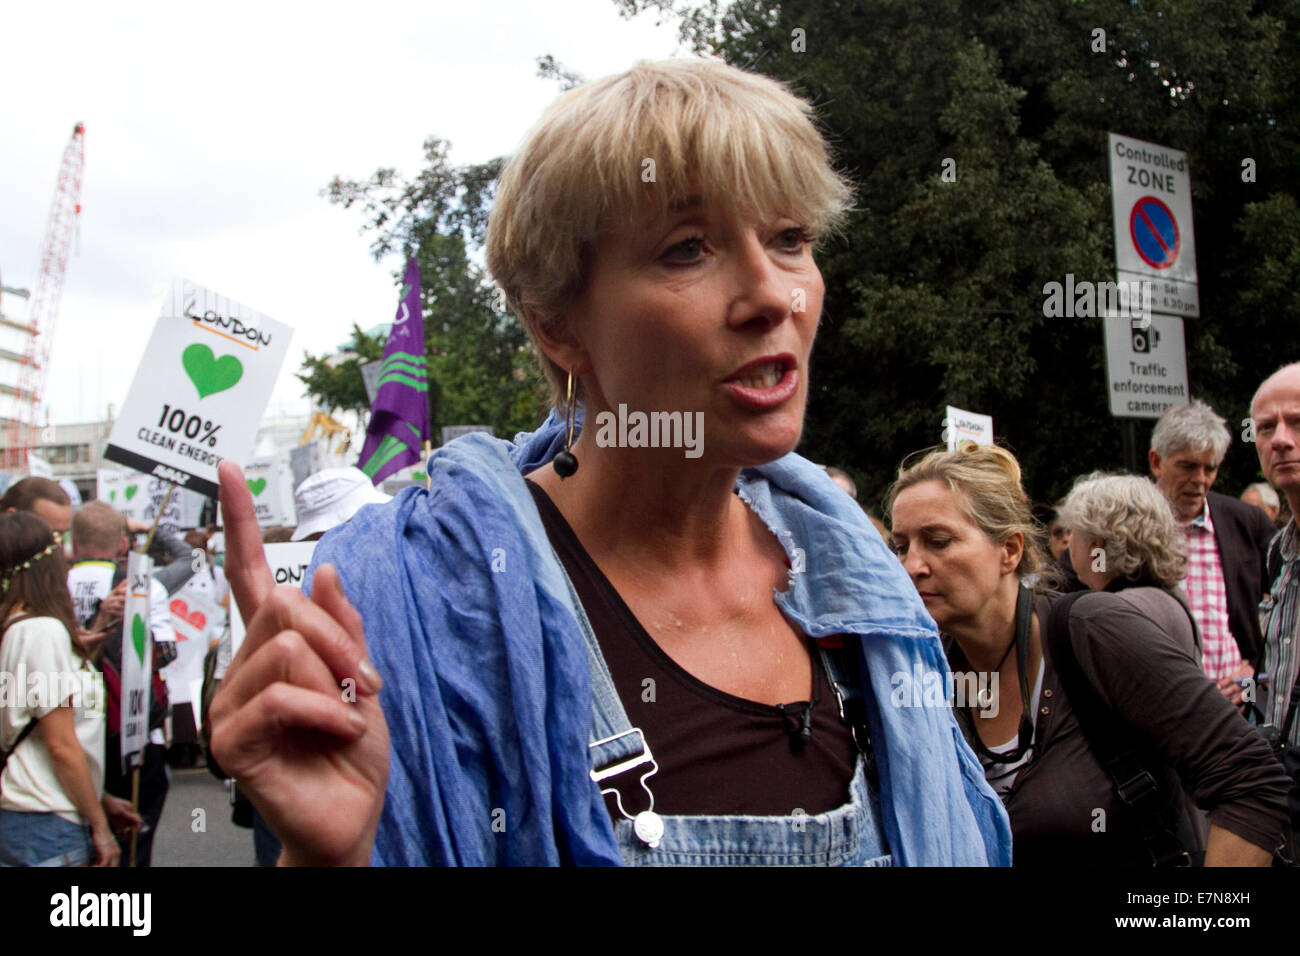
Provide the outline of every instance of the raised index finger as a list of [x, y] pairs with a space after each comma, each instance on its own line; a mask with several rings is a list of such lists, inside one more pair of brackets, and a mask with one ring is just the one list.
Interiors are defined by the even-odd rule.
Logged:
[[275, 583], [264, 554], [261, 531], [257, 521], [253, 502], [243, 473], [236, 464], [227, 460], [221, 462], [218, 467], [220, 490], [226, 545], [226, 576], [244, 621], [250, 621], [274, 587]]

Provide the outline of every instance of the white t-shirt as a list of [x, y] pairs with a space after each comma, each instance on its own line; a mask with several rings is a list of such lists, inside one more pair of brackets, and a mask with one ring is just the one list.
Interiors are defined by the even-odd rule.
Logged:
[[[106, 728], [105, 711], [106, 698], [102, 674], [87, 660], [74, 653], [71, 637], [62, 623], [53, 617], [26, 618], [8, 628], [0, 642], [0, 747], [8, 751], [32, 718], [41, 719], [66, 702], [73, 708], [75, 734], [84, 751], [97, 797], [102, 794]], [[59, 782], [39, 723], [10, 755], [0, 781], [0, 809], [27, 812], [53, 812], [71, 823], [86, 824]]]
[[[77, 563], [69, 570], [68, 584], [78, 619], [85, 623], [98, 602], [107, 597], [111, 590], [112, 580], [116, 567], [112, 561], [90, 560]], [[151, 576], [150, 583], [150, 627], [154, 641], [163, 642], [176, 640], [166, 587]]]

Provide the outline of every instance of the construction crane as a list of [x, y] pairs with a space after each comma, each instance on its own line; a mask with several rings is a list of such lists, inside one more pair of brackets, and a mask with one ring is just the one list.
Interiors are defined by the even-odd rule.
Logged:
[[299, 442], [299, 446], [305, 446], [317, 439], [318, 432], [320, 438], [325, 440], [325, 450], [327, 454], [334, 454], [333, 444], [335, 437], [342, 439], [338, 454], [344, 454], [350, 446], [351, 437], [349, 429], [341, 424], [328, 414], [321, 411], [315, 411]]
[[15, 414], [7, 425], [7, 439], [3, 464], [10, 472], [25, 471], [28, 465], [27, 454], [37, 446], [41, 406], [53, 337], [63, 290], [68, 260], [81, 213], [80, 196], [84, 163], [84, 123], [77, 123], [63, 154], [40, 253], [39, 270], [27, 310], [28, 342], [22, 359], [14, 402]]

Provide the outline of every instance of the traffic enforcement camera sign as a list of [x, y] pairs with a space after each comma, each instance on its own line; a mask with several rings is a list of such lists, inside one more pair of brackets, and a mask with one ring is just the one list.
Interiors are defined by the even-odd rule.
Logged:
[[1198, 317], [1199, 307], [1189, 168], [1186, 153], [1111, 132], [1108, 136], [1117, 271], [1119, 281], [1145, 281], [1151, 284], [1153, 312]]
[[113, 430], [103, 457], [209, 497], [217, 497], [217, 464], [226, 457], [241, 462], [251, 455], [259, 423], [288, 350], [293, 329], [192, 282], [175, 279]]
[[1119, 316], [1104, 317], [1110, 411], [1114, 417], [1157, 419], [1168, 406], [1189, 402], [1183, 318], [1153, 313], [1150, 323]]

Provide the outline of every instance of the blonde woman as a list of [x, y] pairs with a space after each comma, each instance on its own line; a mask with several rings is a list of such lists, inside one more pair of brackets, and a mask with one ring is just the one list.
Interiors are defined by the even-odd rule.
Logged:
[[431, 490], [406, 490], [389, 505], [367, 507], [320, 542], [306, 596], [274, 588], [262, 559], [247, 489], [233, 465], [222, 469], [230, 580], [249, 632], [212, 707], [213, 751], [285, 843], [284, 862], [801, 865], [1000, 864], [1009, 858], [1006, 816], [946, 709], [889, 707], [891, 673], [942, 670], [943, 652], [931, 622], [866, 515], [818, 467], [792, 453], [802, 429], [812, 347], [824, 291], [812, 245], [844, 215], [849, 196], [804, 103], [775, 81], [707, 60], [654, 62], [565, 93], [544, 115], [502, 173], [489, 226], [487, 262], [537, 347], [560, 414], [512, 444], [479, 435], [458, 439], [430, 459]]
[[[1131, 477], [1088, 478], [1075, 488], [1063, 507], [1075, 570], [1091, 590], [1072, 597], [1029, 591], [1020, 580], [1041, 563], [1040, 530], [1032, 518], [1015, 458], [1002, 448], [969, 446], [958, 452], [932, 451], [904, 464], [888, 496], [895, 550], [924, 603], [946, 638], [953, 671], [984, 676], [996, 691], [983, 701], [955, 701], [964, 731], [1008, 808], [1015, 840], [1015, 865], [1144, 866], [1204, 861], [1206, 865], [1267, 865], [1283, 831], [1287, 780], [1264, 743], [1198, 669], [1190, 615], [1173, 589], [1185, 563], [1168, 507], [1148, 481]], [[1209, 845], [1203, 845], [1183, 787], [1197, 805], [1209, 811]]]

